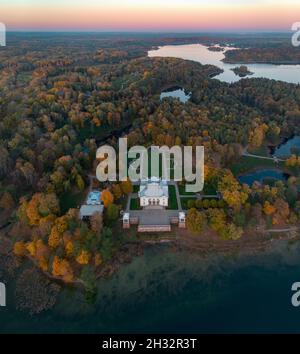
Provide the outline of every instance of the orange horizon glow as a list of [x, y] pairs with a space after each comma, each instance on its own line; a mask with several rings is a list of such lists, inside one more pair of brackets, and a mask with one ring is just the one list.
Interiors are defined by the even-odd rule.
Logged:
[[6, 24], [8, 30], [70, 30], [137, 31], [187, 31], [208, 30], [212, 31], [227, 30], [278, 30], [289, 31], [293, 22], [300, 21], [300, 2], [271, 0], [253, 1], [240, 0], [224, 2], [220, 0], [216, 1], [203, 1], [193, 2], [176, 0], [160, 4], [154, 0], [152, 2], [146, 1], [127, 1], [119, 2], [115, 0], [94, 2], [94, 0], [76, 1], [62, 0], [58, 2], [54, 0], [45, 2], [30, 0], [26, 1], [14, 0], [9, 1], [1, 0], [5, 3], [0, 5], [0, 21]]

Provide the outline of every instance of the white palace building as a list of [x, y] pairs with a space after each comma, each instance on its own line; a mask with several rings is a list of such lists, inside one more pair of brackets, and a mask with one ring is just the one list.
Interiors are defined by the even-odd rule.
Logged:
[[140, 189], [138, 195], [140, 199], [140, 206], [143, 207], [152, 206], [156, 206], [167, 207], [168, 205], [169, 199], [168, 186], [167, 182], [156, 177], [152, 177], [146, 181], [142, 181], [140, 185]]
[[130, 228], [130, 225], [137, 225], [137, 232], [171, 232], [171, 225], [177, 225], [181, 228], [185, 228], [185, 213], [181, 210], [176, 209], [176, 210], [166, 209], [169, 205], [169, 189], [167, 181], [161, 179], [156, 177], [151, 177], [150, 179], [141, 181], [138, 194], [140, 207], [142, 207], [142, 210], [133, 210], [127, 209], [123, 216], [123, 228], [126, 229]]

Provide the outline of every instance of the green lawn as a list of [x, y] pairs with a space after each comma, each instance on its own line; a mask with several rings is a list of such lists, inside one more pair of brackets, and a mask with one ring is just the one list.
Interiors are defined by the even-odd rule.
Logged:
[[133, 185], [133, 193], [138, 193], [140, 188], [140, 185]]
[[61, 195], [60, 200], [60, 205], [61, 211], [63, 214], [67, 212], [70, 208], [76, 208], [82, 204], [86, 195], [86, 191], [81, 191], [79, 192], [66, 192]]
[[176, 191], [175, 186], [171, 185], [170, 187], [169, 185], [169, 204], [167, 209], [174, 210], [178, 209], [178, 207], [176, 195]]
[[141, 209], [139, 201], [139, 199], [135, 198], [133, 200], [133, 197], [130, 201], [130, 210], [139, 210]]
[[181, 200], [181, 203], [182, 209], [188, 209], [188, 201], [191, 200], [196, 201], [196, 198], [190, 197], [192, 198], [183, 198], [179, 199]]
[[276, 164], [271, 160], [261, 159], [253, 157], [243, 156], [242, 156], [239, 161], [231, 166], [230, 168], [233, 174], [236, 176], [242, 173], [244, 173], [248, 171], [258, 167], [275, 168], [284, 168], [284, 163], [282, 162], [278, 162], [280, 163]]
[[211, 185], [208, 183], [204, 183], [204, 185], [202, 193], [206, 195], [215, 195], [217, 194], [217, 190], [216, 186], [212, 185]]
[[250, 147], [247, 149], [250, 154], [253, 154], [262, 156], [271, 157], [270, 152], [270, 151], [267, 144], [265, 144], [258, 148], [252, 148]]
[[[217, 193], [216, 188], [217, 187], [208, 183], [204, 183], [204, 187], [203, 188], [202, 193], [208, 195], [214, 195]], [[185, 196], [185, 195], [188, 196], [194, 197], [195, 195], [196, 194], [192, 192], [188, 192], [185, 190], [185, 186], [181, 185], [179, 185], [179, 191], [180, 195]]]
[[196, 194], [192, 192], [187, 192], [185, 189], [185, 185], [178, 185], [179, 190], [179, 194], [182, 195], [188, 195], [193, 196]]

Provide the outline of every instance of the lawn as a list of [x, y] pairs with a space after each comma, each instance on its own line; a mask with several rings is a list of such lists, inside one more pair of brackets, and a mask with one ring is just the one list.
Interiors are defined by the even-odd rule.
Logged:
[[[217, 189], [215, 185], [207, 183], [204, 183], [204, 188], [203, 186], [202, 194], [211, 195], [216, 195], [217, 193]], [[195, 193], [193, 192], [187, 192], [184, 185], [179, 185], [179, 192], [181, 196], [188, 196], [195, 197]]]
[[63, 214], [67, 212], [70, 208], [76, 208], [82, 204], [86, 195], [86, 191], [81, 191], [79, 192], [66, 192], [61, 195], [60, 200], [60, 205], [61, 211]]
[[217, 189], [215, 185], [207, 183], [204, 183], [204, 185], [203, 189], [202, 194], [207, 195], [216, 195], [217, 193]]
[[179, 194], [182, 195], [188, 195], [193, 196], [196, 194], [192, 192], [187, 192], [185, 188], [185, 185], [178, 185], [179, 190]]
[[171, 185], [169, 187], [169, 204], [167, 209], [174, 210], [178, 209], [178, 207], [176, 195], [176, 191], [175, 186]]
[[138, 210], [143, 209], [140, 206], [139, 199], [135, 198], [131, 198], [130, 203], [130, 210]]
[[262, 168], [264, 167], [269, 168], [284, 168], [284, 163], [282, 162], [278, 162], [280, 163], [276, 164], [271, 160], [255, 158], [255, 157], [244, 156], [240, 158], [240, 159], [237, 163], [233, 164], [230, 168], [233, 174], [236, 176], [240, 174], [259, 167]]
[[251, 154], [262, 156], [271, 157], [269, 147], [268, 149], [268, 145], [264, 144], [258, 148], [254, 148], [248, 147], [247, 151]]
[[191, 200], [196, 201], [196, 198], [190, 197], [192, 198], [182, 198], [180, 199], [181, 201], [182, 210], [183, 209], [185, 210], [188, 209], [188, 201]]
[[140, 188], [140, 185], [133, 185], [133, 193], [138, 193]]

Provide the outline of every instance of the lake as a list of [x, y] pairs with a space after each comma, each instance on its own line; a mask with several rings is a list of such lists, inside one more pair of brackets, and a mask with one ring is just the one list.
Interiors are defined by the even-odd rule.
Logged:
[[180, 102], [185, 103], [190, 99], [191, 94], [186, 92], [183, 88], [177, 87], [173, 87], [163, 91], [160, 96], [160, 98], [161, 100], [165, 98], [176, 98], [180, 100]]
[[[234, 49], [238, 50], [237, 48], [229, 47], [225, 47], [223, 52], [208, 50], [208, 47], [200, 44], [192, 44], [188, 45], [172, 45], [159, 47], [159, 48], [148, 52], [148, 57], [174, 57], [199, 62], [202, 64], [209, 64], [214, 65], [224, 70], [224, 72], [214, 77], [215, 78], [228, 83], [239, 81], [241, 78], [234, 73], [231, 69], [232, 69], [240, 65], [238, 64], [229, 64], [222, 61], [225, 57], [224, 52], [227, 50]], [[296, 84], [300, 83], [300, 65], [283, 65], [261, 64], [245, 64], [253, 74], [248, 78], [265, 78], [283, 81]]]
[[294, 308], [291, 304], [291, 285], [296, 281], [300, 281], [300, 246], [298, 242], [291, 245], [283, 241], [277, 241], [269, 252], [263, 254], [247, 256], [232, 254], [226, 256], [214, 255], [205, 257], [183, 251], [171, 252], [167, 246], [159, 246], [149, 247], [143, 256], [137, 257], [109, 279], [99, 281], [99, 292], [97, 302], [93, 305], [87, 305], [81, 292], [65, 289], [54, 309], [36, 316], [30, 316], [14, 310], [13, 291], [9, 291], [8, 308], [0, 308], [0, 332], [21, 332], [98, 333], [132, 332], [177, 333], [236, 333], [251, 332], [255, 333], [282, 332], [300, 332], [300, 308]]
[[270, 169], [258, 169], [252, 172], [249, 172], [238, 177], [239, 182], [244, 184], [248, 184], [250, 187], [256, 181], [260, 182], [261, 183], [265, 181], [263, 180], [270, 180], [268, 179], [274, 180], [278, 180], [285, 181], [288, 179], [288, 175], [281, 171], [282, 170]]
[[285, 141], [276, 148], [273, 153], [276, 157], [281, 158], [285, 158], [291, 156], [293, 153], [293, 149], [296, 149], [300, 151], [300, 136], [295, 136]]

